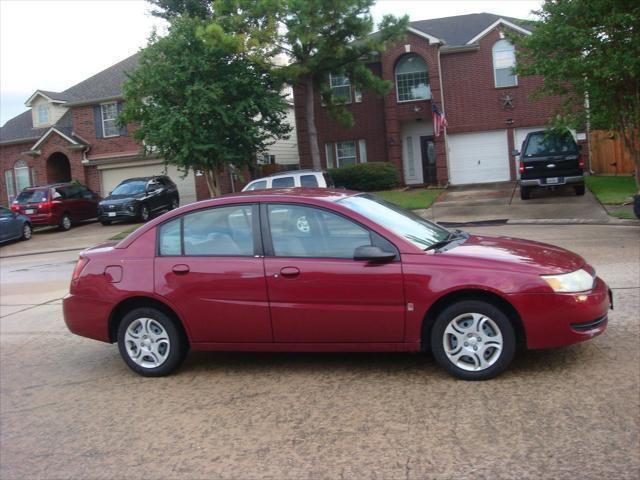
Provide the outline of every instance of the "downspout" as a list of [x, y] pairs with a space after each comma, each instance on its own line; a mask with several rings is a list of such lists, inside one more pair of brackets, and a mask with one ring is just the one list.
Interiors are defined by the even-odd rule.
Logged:
[[[446, 119], [444, 96], [444, 85], [442, 79], [441, 57], [440, 44], [437, 51], [438, 53], [438, 68], [440, 88], [441, 104], [442, 113]], [[449, 181], [450, 169], [448, 151], [449, 153], [448, 144], [448, 136], [446, 126], [443, 133], [444, 135], [445, 152], [445, 156], [447, 169], [447, 183], [444, 185], [444, 189], [448, 187], [450, 182]]]

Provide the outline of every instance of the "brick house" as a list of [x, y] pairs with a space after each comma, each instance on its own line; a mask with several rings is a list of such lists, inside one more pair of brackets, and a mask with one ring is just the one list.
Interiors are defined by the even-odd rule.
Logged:
[[[531, 27], [525, 21], [486, 13], [481, 13], [437, 19], [411, 22], [404, 40], [378, 56], [370, 56], [365, 62], [374, 73], [394, 83], [394, 88], [383, 98], [371, 92], [358, 92], [344, 75], [331, 75], [328, 81], [335, 96], [341, 98], [354, 117], [354, 126], [350, 129], [343, 128], [330, 118], [319, 97], [315, 99], [316, 118], [322, 166], [328, 168], [369, 161], [388, 161], [398, 165], [404, 185], [445, 184], [459, 185], [514, 180], [520, 175], [511, 150], [519, 148], [528, 132], [544, 128], [561, 99], [553, 97], [534, 102], [529, 96], [543, 81], [538, 77], [519, 77], [512, 75], [511, 69], [515, 64], [515, 49], [505, 35], [507, 31], [529, 36]], [[294, 93], [301, 167], [312, 166], [304, 108], [305, 101], [303, 88], [297, 88]], [[445, 133], [434, 137], [432, 104], [445, 113], [448, 125]], [[586, 136], [577, 134], [579, 140]]]
[[[38, 90], [24, 103], [30, 109], [8, 121], [0, 130], [0, 204], [8, 204], [25, 187], [73, 180], [77, 180], [104, 196], [124, 179], [141, 176], [167, 173], [178, 186], [182, 204], [209, 197], [204, 178], [190, 172], [186, 176], [174, 166], [166, 166], [162, 158], [142, 157], [139, 143], [130, 135], [136, 126], [118, 127], [115, 120], [122, 107], [122, 86], [127, 77], [126, 73], [137, 68], [139, 53], [130, 57], [62, 92]], [[295, 132], [288, 140], [282, 140], [271, 146], [266, 155], [273, 163], [298, 164]], [[231, 176], [225, 174], [222, 187], [226, 191], [231, 191]], [[243, 186], [242, 178], [236, 178], [234, 186], [237, 190]], [[290, 118], [293, 122], [293, 107]]]

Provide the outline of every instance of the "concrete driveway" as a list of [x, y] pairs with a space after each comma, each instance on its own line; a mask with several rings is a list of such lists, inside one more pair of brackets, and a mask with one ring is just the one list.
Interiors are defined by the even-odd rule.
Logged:
[[432, 479], [469, 478], [637, 479], [640, 473], [640, 353], [638, 313], [640, 309], [640, 228], [590, 225], [546, 226], [506, 226], [467, 229], [473, 233], [519, 236], [567, 247], [586, 257], [613, 289], [616, 306], [605, 334], [588, 342], [561, 349], [520, 353], [507, 373], [489, 382], [462, 382], [445, 375], [428, 355], [394, 354], [319, 354], [192, 353], [177, 374], [159, 379], [138, 377], [120, 359], [116, 347], [71, 335], [63, 323], [60, 298], [65, 294], [76, 257], [74, 251], [1, 259], [0, 271], [0, 479], [225, 478], [257, 478], [290, 479], [311, 478]]
[[587, 190], [584, 196], [577, 196], [571, 187], [560, 187], [554, 191], [538, 189], [533, 192], [530, 200], [521, 200], [517, 182], [505, 182], [501, 183], [454, 187], [449, 187], [432, 207], [420, 212], [427, 218], [440, 222], [472, 222], [498, 220], [523, 221], [544, 219], [557, 222], [610, 223], [611, 219], [593, 194]]

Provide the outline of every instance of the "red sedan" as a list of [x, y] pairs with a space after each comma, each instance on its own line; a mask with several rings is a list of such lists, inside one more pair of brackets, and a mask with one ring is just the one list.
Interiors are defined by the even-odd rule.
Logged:
[[64, 306], [65, 323], [73, 333], [109, 343], [117, 342], [123, 359], [134, 371], [147, 376], [163, 376], [178, 367], [189, 349], [239, 351], [431, 351], [439, 364], [456, 377], [472, 380], [492, 378], [507, 368], [518, 345], [533, 349], [557, 347], [589, 339], [605, 331], [611, 296], [607, 286], [580, 256], [556, 246], [505, 237], [473, 236], [460, 231], [450, 231], [372, 195], [338, 190], [293, 189], [250, 192], [191, 204], [165, 214], [143, 226], [123, 240], [96, 246], [81, 253]]

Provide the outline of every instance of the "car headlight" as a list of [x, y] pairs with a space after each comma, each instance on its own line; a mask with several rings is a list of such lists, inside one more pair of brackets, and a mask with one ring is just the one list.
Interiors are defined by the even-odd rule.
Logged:
[[554, 275], [540, 275], [554, 291], [560, 293], [573, 293], [585, 291], [592, 289], [596, 278], [588, 272], [582, 269], [570, 273]]

